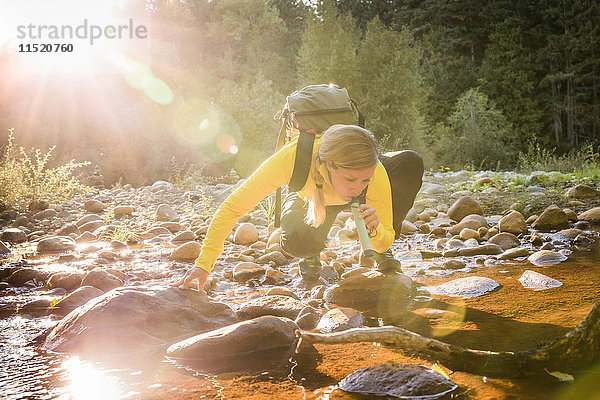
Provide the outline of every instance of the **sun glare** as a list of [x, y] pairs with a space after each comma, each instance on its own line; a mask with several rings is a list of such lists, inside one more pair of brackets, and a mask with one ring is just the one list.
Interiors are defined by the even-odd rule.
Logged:
[[115, 379], [108, 376], [103, 372], [95, 368], [89, 362], [85, 362], [76, 357], [73, 357], [63, 362], [62, 366], [66, 371], [71, 382], [65, 394], [60, 398], [79, 400], [93, 400], [98, 399], [109, 400], [121, 398], [122, 394], [119, 389]]

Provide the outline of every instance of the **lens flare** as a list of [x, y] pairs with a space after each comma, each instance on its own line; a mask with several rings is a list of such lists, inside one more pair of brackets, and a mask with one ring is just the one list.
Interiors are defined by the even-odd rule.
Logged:
[[116, 379], [108, 376], [103, 372], [93, 367], [90, 363], [81, 361], [78, 357], [72, 357], [62, 363], [63, 368], [66, 370], [71, 381], [68, 392], [64, 397], [69, 399], [86, 400], [102, 399], [107, 400], [121, 398], [122, 394], [115, 381]]
[[217, 140], [217, 146], [219, 150], [223, 153], [235, 154], [238, 152], [238, 148], [236, 144], [235, 140], [232, 136], [228, 134], [225, 134], [220, 136]]

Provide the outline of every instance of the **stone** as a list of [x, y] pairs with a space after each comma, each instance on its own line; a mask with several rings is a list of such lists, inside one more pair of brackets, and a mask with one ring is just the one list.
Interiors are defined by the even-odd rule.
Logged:
[[176, 211], [168, 205], [166, 204], [163, 204], [159, 205], [155, 213], [155, 217], [157, 221], [164, 222], [176, 221], [180, 218], [179, 217]]
[[6, 228], [0, 235], [0, 241], [10, 243], [22, 243], [27, 242], [28, 238], [26, 233], [22, 230], [18, 228]]
[[247, 222], [239, 225], [235, 232], [234, 237], [234, 243], [241, 245], [249, 245], [257, 241], [259, 236], [258, 230], [254, 224]]
[[134, 214], [135, 208], [134, 206], [120, 205], [121, 206], [116, 206], [113, 210], [114, 215], [117, 216], [129, 216]]
[[417, 400], [431, 400], [449, 397], [458, 387], [458, 385], [426, 366], [413, 364], [407, 364], [385, 363], [359, 369], [341, 380], [337, 385], [341, 390], [371, 396], [378, 396]]
[[490, 238], [488, 242], [491, 243], [496, 244], [501, 247], [502, 250], [507, 250], [516, 247], [520, 245], [520, 241], [514, 234], [507, 232], [502, 232], [497, 234]]
[[295, 321], [299, 328], [306, 330], [310, 330], [315, 329], [322, 315], [313, 307], [309, 305], [302, 309], [298, 315]]
[[187, 242], [195, 240], [195, 233], [189, 230], [185, 230], [180, 232], [174, 237], [171, 240], [172, 243], [178, 243]]
[[298, 300], [298, 296], [291, 290], [285, 287], [280, 287], [276, 286], [276, 287], [269, 288], [266, 293], [266, 295], [279, 295], [291, 297]]
[[574, 228], [572, 228], [568, 229], [562, 230], [553, 235], [555, 237], [560, 239], [561, 240], [566, 240], [568, 241], [573, 240], [579, 235], [582, 233], [582, 230]]
[[294, 320], [306, 305], [300, 301], [287, 296], [274, 295], [276, 296], [265, 296], [248, 301], [239, 305], [238, 309], [236, 311], [237, 315], [243, 320], [250, 319], [265, 315], [273, 315], [281, 317], [285, 317]]
[[116, 288], [87, 302], [67, 315], [50, 331], [42, 346], [47, 351], [76, 355], [86, 359], [123, 362], [146, 356], [163, 356], [158, 349], [182, 337], [191, 336], [217, 329], [237, 322], [237, 318], [229, 306], [213, 301], [206, 295], [197, 291], [174, 288], [136, 286]]
[[498, 223], [498, 230], [501, 232], [506, 232], [511, 233], [516, 235], [528, 232], [527, 224], [523, 215], [518, 211], [513, 210], [509, 212], [500, 219]]
[[529, 250], [526, 248], [520, 247], [516, 247], [507, 250], [496, 257], [500, 260], [508, 260], [517, 258], [521, 257], [525, 257], [529, 255]]
[[297, 340], [294, 333], [300, 328], [290, 319], [273, 316], [263, 316], [250, 320], [241, 322], [215, 330], [197, 335], [171, 345], [167, 351], [167, 356], [171, 357], [179, 363], [204, 373], [216, 374], [228, 372], [240, 372], [251, 374], [268, 370], [272, 370], [282, 365], [293, 355]]
[[72, 238], [64, 236], [56, 236], [45, 238], [39, 241], [37, 245], [37, 252], [40, 253], [65, 252], [73, 250], [76, 248], [76, 242]]
[[600, 223], [600, 207], [596, 207], [591, 209], [584, 212], [578, 216], [578, 220], [596, 224]]
[[447, 269], [461, 269], [465, 267], [467, 263], [459, 259], [448, 259], [443, 262], [443, 267]]
[[84, 275], [80, 272], [58, 272], [51, 275], [48, 279], [46, 284], [48, 288], [52, 289], [57, 288], [63, 288], [68, 291], [71, 291], [81, 286], [81, 283]]
[[539, 291], [562, 286], [562, 282], [559, 281], [537, 272], [529, 270], [525, 270], [519, 280], [523, 286], [523, 287], [537, 291]]
[[202, 246], [199, 242], [191, 241], [192, 242], [187, 242], [181, 245], [172, 251], [170, 255], [170, 259], [174, 261], [184, 261], [182, 262], [194, 261], [200, 254]]
[[340, 332], [348, 329], [361, 327], [364, 323], [364, 317], [360, 312], [354, 309], [346, 307], [339, 308], [335, 308], [330, 310], [322, 316], [316, 328], [318, 330], [323, 333], [327, 333]]
[[76, 243], [83, 243], [96, 241], [98, 240], [97, 236], [90, 232], [84, 232], [75, 239]]
[[85, 304], [92, 299], [104, 294], [103, 290], [90, 286], [81, 286], [57, 302], [55, 306], [50, 310], [53, 314], [64, 315]]
[[276, 264], [274, 265], [280, 266], [288, 264], [288, 261], [284, 254], [280, 251], [272, 251], [258, 258], [256, 261], [259, 264], [267, 264], [272, 262]]
[[55, 236], [69, 236], [74, 233], [76, 237], [80, 235], [81, 232], [80, 232], [78, 227], [74, 224], [67, 224], [65, 225], [64, 225], [55, 232]]
[[396, 272], [385, 274], [373, 269], [351, 275], [327, 289], [324, 294], [324, 300], [329, 305], [353, 308], [370, 316], [375, 316], [383, 318], [391, 318], [396, 317], [404, 312], [412, 302], [413, 295], [412, 280], [406, 275]]
[[270, 235], [266, 245], [267, 248], [275, 244], [279, 244], [280, 242], [281, 237], [282, 233], [282, 229], [280, 228], [276, 228]]
[[558, 230], [565, 229], [569, 227], [569, 223], [568, 218], [565, 213], [562, 209], [555, 205], [551, 205], [545, 209], [543, 213], [533, 222], [532, 227], [537, 230], [544, 232], [548, 232], [552, 230]]
[[483, 215], [483, 210], [481, 206], [472, 198], [468, 196], [463, 196], [456, 201], [448, 210], [448, 217], [458, 222], [468, 215], [472, 214], [476, 214]]
[[47, 209], [37, 213], [32, 216], [32, 219], [39, 221], [44, 219], [51, 218], [55, 217], [58, 213], [56, 210], [52, 209]]
[[79, 226], [79, 232], [94, 232], [98, 229], [107, 225], [101, 220], [97, 220], [95, 221], [91, 221]]
[[94, 199], [90, 199], [92, 200], [88, 200], [84, 203], [84, 207], [86, 211], [94, 213], [98, 213], [103, 212], [106, 207], [102, 202]]
[[104, 270], [96, 268], [87, 273], [83, 278], [81, 282], [81, 286], [92, 286], [97, 288], [105, 292], [107, 292], [115, 288], [122, 286], [124, 282], [116, 276]]
[[161, 235], [171, 235], [171, 232], [167, 229], [163, 227], [158, 226], [154, 226], [141, 234], [140, 236], [142, 240], [147, 240], [155, 237]]
[[458, 255], [461, 256], [467, 256], [465, 257], [480, 255], [494, 255], [501, 254], [503, 251], [501, 247], [496, 244], [490, 243], [474, 247], [467, 247], [458, 249]]
[[527, 258], [533, 264], [537, 266], [546, 266], [558, 264], [568, 259], [568, 257], [559, 252], [548, 250], [541, 250], [534, 253]]
[[488, 224], [487, 220], [482, 215], [476, 214], [471, 214], [466, 216], [457, 224], [453, 226], [449, 229], [449, 233], [453, 235], [459, 234], [463, 229], [468, 228], [475, 230], [477, 230], [483, 227], [487, 228]]
[[96, 221], [102, 221], [102, 219], [99, 215], [95, 214], [86, 214], [86, 215], [82, 217], [76, 222], [76, 226], [79, 227], [89, 222]]
[[458, 249], [466, 247], [465, 243], [462, 240], [458, 239], [452, 238], [447, 240], [444, 246], [445, 249], [448, 250], [454, 249]]
[[460, 238], [464, 240], [473, 239], [479, 239], [479, 233], [475, 230], [468, 228], [464, 228], [460, 233]]
[[585, 199], [598, 196], [599, 191], [587, 185], [580, 184], [570, 188], [565, 192], [565, 196], [568, 197], [578, 199]]
[[233, 270], [233, 277], [236, 281], [241, 282], [245, 282], [251, 279], [257, 279], [265, 275], [265, 267], [264, 267], [253, 262], [241, 262], [236, 265]]
[[27, 268], [18, 268], [8, 276], [5, 280], [6, 282], [15, 287], [21, 287], [27, 282], [34, 279], [42, 281], [45, 281], [48, 275], [44, 273], [35, 269], [25, 267]]
[[427, 289], [430, 293], [450, 296], [455, 297], [469, 298], [481, 296], [491, 292], [500, 286], [499, 283], [489, 278], [474, 276], [467, 277], [452, 280], [437, 286], [429, 287]]
[[402, 220], [401, 233], [404, 234], [410, 234], [415, 232], [418, 231], [418, 228], [412, 223], [406, 220], [404, 220], [403, 222]]

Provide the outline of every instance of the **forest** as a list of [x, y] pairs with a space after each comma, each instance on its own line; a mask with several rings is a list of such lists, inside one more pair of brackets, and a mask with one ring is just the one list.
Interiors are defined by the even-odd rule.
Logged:
[[278, 125], [273, 118], [291, 92], [308, 84], [335, 83], [348, 89], [366, 115], [367, 127], [377, 136], [382, 151], [411, 148], [423, 154], [427, 168], [508, 170], [523, 168], [525, 160], [543, 156], [566, 157], [573, 154], [595, 157], [600, 138], [599, 68], [600, 64], [600, 4], [591, 0], [534, 0], [526, 2], [511, 0], [440, 0], [408, 1], [324, 0], [307, 3], [297, 0], [132, 0], [121, 2], [114, 12], [148, 22], [150, 45], [148, 61], [135, 64], [138, 71], [160, 81], [168, 95], [163, 99], [137, 87], [134, 77], [117, 72], [101, 54], [95, 59], [95, 74], [21, 73], [10, 60], [9, 46], [0, 44], [0, 130], [5, 144], [9, 129], [14, 128], [16, 142], [26, 147], [56, 147], [57, 163], [72, 159], [91, 161], [89, 169], [98, 166], [109, 185], [119, 181], [138, 185], [167, 178], [171, 170], [201, 168], [213, 175], [234, 168], [244, 177], [274, 151]]

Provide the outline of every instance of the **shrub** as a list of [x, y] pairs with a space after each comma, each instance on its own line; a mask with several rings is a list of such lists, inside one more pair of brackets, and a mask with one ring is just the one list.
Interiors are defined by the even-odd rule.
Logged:
[[14, 143], [14, 130], [10, 128], [8, 140], [4, 155], [0, 163], [0, 198], [6, 205], [19, 208], [42, 201], [61, 203], [70, 198], [75, 194], [85, 192], [92, 189], [79, 182], [74, 174], [74, 170], [90, 164], [88, 162], [76, 162], [72, 160], [65, 164], [54, 168], [48, 166], [49, 160], [55, 147], [50, 148], [45, 154], [39, 149], [32, 149], [28, 152], [21, 146], [17, 147]]

